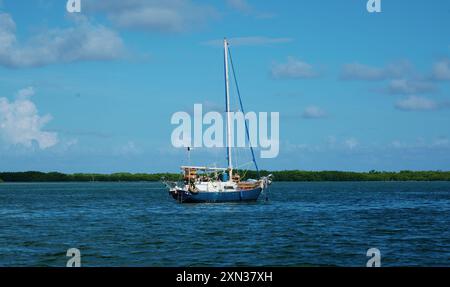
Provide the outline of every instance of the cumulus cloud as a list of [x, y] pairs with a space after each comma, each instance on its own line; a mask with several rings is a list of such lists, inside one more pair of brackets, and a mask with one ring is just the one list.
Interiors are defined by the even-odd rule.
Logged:
[[34, 94], [34, 90], [31, 87], [18, 92], [15, 101], [10, 101], [6, 98], [0, 98], [0, 139], [8, 145], [21, 145], [27, 147], [32, 147], [33, 143], [37, 143], [40, 149], [46, 149], [56, 145], [58, 142], [58, 137], [57, 133], [44, 131], [43, 128], [46, 124], [52, 120], [51, 115], [40, 116], [34, 103], [29, 98]]
[[123, 52], [123, 43], [120, 37], [113, 31], [101, 25], [95, 25], [89, 22], [86, 18], [80, 17], [75, 19], [75, 26], [63, 29], [52, 29], [39, 33], [21, 44], [16, 37], [16, 25], [11, 16], [8, 14], [0, 12], [0, 65], [12, 68], [37, 67], [51, 64], [81, 61], [94, 61], [111, 60], [119, 58]]
[[303, 61], [299, 60], [294, 57], [288, 57], [287, 62], [285, 63], [276, 63], [272, 66], [271, 73], [274, 78], [302, 79], [310, 78], [314, 78], [319, 76], [319, 72], [316, 71], [312, 65]]
[[344, 65], [341, 72], [341, 79], [346, 80], [378, 81], [388, 80], [386, 79], [401, 78], [412, 72], [412, 68], [409, 62], [405, 61], [390, 64], [385, 67], [374, 67], [366, 65], [359, 63], [353, 63]]
[[435, 110], [441, 107], [443, 105], [438, 104], [438, 103], [430, 99], [425, 98], [416, 96], [411, 96], [407, 98], [399, 101], [398, 101], [395, 106], [397, 109], [405, 111], [428, 111]]
[[397, 79], [391, 80], [388, 86], [387, 91], [389, 94], [404, 95], [422, 94], [436, 91], [436, 88], [434, 84], [430, 82], [422, 80]]
[[84, 4], [86, 12], [101, 12], [106, 13], [107, 17], [117, 26], [123, 28], [137, 29], [149, 31], [180, 32], [203, 23], [211, 18], [215, 18], [217, 13], [212, 7], [202, 4], [198, 4], [188, 0], [130, 0], [126, 1], [120, 0], [85, 0]]
[[303, 118], [308, 119], [317, 119], [324, 118], [328, 115], [327, 114], [322, 108], [315, 106], [309, 106], [303, 111], [302, 116]]
[[[229, 38], [228, 41], [231, 45], [236, 46], [256, 46], [276, 44], [280, 44], [292, 42], [294, 40], [291, 38], [278, 38], [259, 36], [251, 36], [247, 37], [241, 37]], [[203, 43], [203, 44], [213, 46], [219, 46], [223, 45], [223, 39], [218, 39], [214, 40], [211, 40]]]
[[437, 91], [436, 83], [428, 76], [422, 76], [416, 72], [410, 62], [406, 61], [401, 61], [399, 62], [391, 63], [383, 67], [374, 67], [357, 63], [348, 64], [343, 66], [340, 77], [343, 80], [366, 81], [387, 81], [385, 86], [374, 89], [374, 91], [395, 95], [414, 95], [432, 93]]
[[439, 80], [446, 81], [450, 81], [450, 60], [448, 59], [442, 59], [434, 64], [433, 69], [432, 75], [434, 79]]

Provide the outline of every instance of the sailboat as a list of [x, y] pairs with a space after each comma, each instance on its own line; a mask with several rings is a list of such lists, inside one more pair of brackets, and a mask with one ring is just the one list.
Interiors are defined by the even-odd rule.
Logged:
[[[224, 39], [224, 63], [227, 128], [226, 136], [227, 142], [227, 158], [228, 166], [225, 168], [202, 166], [181, 166], [183, 180], [179, 182], [164, 181], [165, 184], [169, 191], [169, 195], [181, 203], [208, 203], [231, 202], [240, 202], [257, 201], [261, 193], [268, 188], [272, 181], [272, 175], [260, 177], [259, 172], [251, 143], [250, 146], [253, 160], [259, 179], [255, 179], [241, 180], [240, 175], [234, 170], [232, 162], [231, 133], [230, 99], [229, 76], [229, 60], [231, 60], [234, 78], [236, 80], [228, 43], [227, 39]], [[238, 87], [237, 86], [240, 104], [243, 113], [243, 108]], [[248, 141], [250, 141], [247, 123], [245, 123]]]

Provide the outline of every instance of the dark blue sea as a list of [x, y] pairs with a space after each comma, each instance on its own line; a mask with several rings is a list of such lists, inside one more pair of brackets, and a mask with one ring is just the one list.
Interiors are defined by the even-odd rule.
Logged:
[[78, 248], [81, 252], [81, 266], [361, 266], [365, 266], [368, 259], [366, 253], [369, 248], [378, 248], [381, 253], [381, 266], [450, 266], [450, 182], [350, 182], [288, 183], [276, 182], [272, 185], [266, 203], [264, 194], [257, 203], [237, 204], [179, 204], [172, 200], [160, 183], [95, 183], [82, 183], [0, 184], [0, 266], [65, 266], [68, 259], [65, 252], [70, 248]]

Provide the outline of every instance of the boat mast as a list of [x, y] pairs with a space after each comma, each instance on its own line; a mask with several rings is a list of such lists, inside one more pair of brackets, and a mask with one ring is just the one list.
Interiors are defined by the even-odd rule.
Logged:
[[227, 125], [227, 155], [229, 174], [229, 181], [232, 181], [233, 175], [232, 159], [231, 148], [231, 121], [230, 106], [229, 83], [228, 59], [228, 42], [226, 38], [224, 40], [224, 55], [225, 77], [225, 81], [226, 103]]

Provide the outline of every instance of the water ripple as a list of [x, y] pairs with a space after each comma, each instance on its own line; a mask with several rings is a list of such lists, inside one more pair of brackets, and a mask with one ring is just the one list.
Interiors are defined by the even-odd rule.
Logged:
[[422, 183], [392, 182], [349, 183], [324, 182], [320, 183], [274, 183], [270, 192], [270, 201], [250, 204], [211, 204], [181, 205], [171, 200], [159, 183], [82, 183], [0, 184], [0, 266], [66, 266], [66, 250], [73, 247], [81, 249], [83, 266], [365, 266], [367, 249], [373, 247], [381, 249], [383, 266], [448, 266], [450, 257], [450, 182], [426, 182]]

